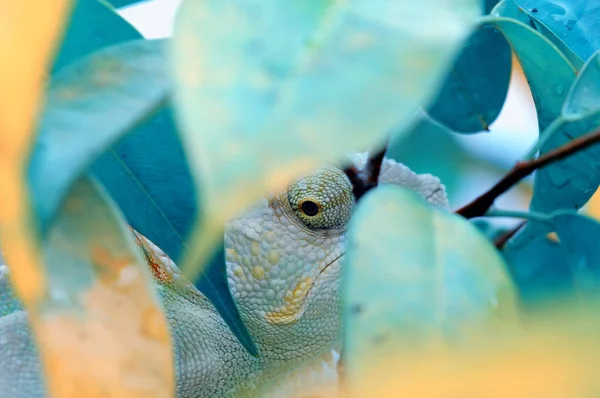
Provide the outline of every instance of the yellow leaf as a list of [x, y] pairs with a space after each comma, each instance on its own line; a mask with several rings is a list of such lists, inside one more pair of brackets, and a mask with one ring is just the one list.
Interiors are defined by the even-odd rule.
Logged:
[[0, 180], [2, 186], [0, 193], [0, 224], [1, 240], [4, 256], [9, 264], [20, 264], [11, 272], [15, 288], [26, 305], [31, 305], [42, 292], [43, 281], [39, 272], [39, 253], [33, 242], [33, 227], [29, 210], [25, 178], [25, 169], [34, 134], [34, 128], [43, 93], [46, 70], [53, 58], [53, 54], [62, 32], [64, 19], [70, 5], [70, 0], [3, 0], [0, 4], [0, 24], [2, 31], [0, 35], [0, 56], [1, 60], [0, 86], [2, 90], [0, 97]]
[[[173, 361], [167, 324], [154, 291], [148, 283], [150, 279], [131, 264], [143, 264], [136, 259], [135, 253], [116, 258], [94, 252], [98, 257], [89, 263], [98, 267], [100, 275], [113, 277], [109, 280], [100, 280], [75, 295], [66, 295], [67, 303], [79, 303], [79, 313], [59, 300], [66, 300], [54, 269], [52, 287], [43, 269], [63, 262], [78, 265], [77, 258], [66, 258], [65, 253], [72, 253], [78, 236], [73, 234], [63, 238], [57, 258], [42, 261], [42, 245], [29, 201], [26, 177], [31, 147], [34, 142], [38, 115], [43, 96], [47, 72], [59, 43], [71, 0], [1, 0], [0, 5], [0, 54], [1, 61], [0, 87], [0, 240], [3, 256], [11, 267], [12, 285], [28, 312], [43, 364], [48, 395], [54, 397], [96, 397], [169, 396], [174, 392]], [[71, 221], [79, 228], [90, 226], [87, 242], [79, 238], [79, 244], [102, 244], [96, 235], [116, 238], [115, 234], [100, 234], [89, 221], [85, 224]], [[84, 206], [81, 218], [93, 217], [95, 213]], [[67, 209], [64, 214], [72, 213], [77, 209]], [[57, 294], [48, 294], [51, 286]], [[116, 250], [113, 245], [105, 244], [111, 250]]]
[[392, 352], [387, 358], [373, 360], [365, 359], [370, 365], [367, 371], [360, 376], [360, 380], [353, 380], [352, 391], [346, 390], [342, 397], [422, 397], [426, 398], [501, 397], [539, 397], [550, 398], [599, 396], [600, 390], [600, 339], [596, 336], [600, 321], [597, 304], [590, 304], [587, 309], [573, 307], [567, 303], [552, 303], [539, 315], [529, 319], [525, 328], [508, 330], [489, 336], [481, 336], [472, 340], [468, 348], [435, 348], [424, 350], [413, 349]]

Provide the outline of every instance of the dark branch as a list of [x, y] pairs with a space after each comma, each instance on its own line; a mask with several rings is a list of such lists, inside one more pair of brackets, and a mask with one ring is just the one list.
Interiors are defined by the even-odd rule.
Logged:
[[367, 192], [377, 186], [378, 179], [381, 169], [381, 165], [387, 148], [385, 147], [377, 152], [370, 155], [365, 166], [364, 170], [359, 170], [354, 167], [349, 167], [344, 170], [345, 173], [348, 177], [353, 186], [353, 192], [357, 201]]
[[490, 189], [465, 206], [457, 210], [456, 213], [468, 219], [485, 215], [496, 199], [534, 171], [554, 162], [565, 158], [600, 141], [600, 131], [596, 131], [576, 139], [531, 161], [523, 162], [519, 162], [499, 181]]
[[527, 221], [522, 221], [516, 226], [510, 230], [504, 233], [498, 237], [494, 240], [494, 244], [498, 250], [502, 250], [505, 245], [508, 241], [511, 238], [525, 225]]

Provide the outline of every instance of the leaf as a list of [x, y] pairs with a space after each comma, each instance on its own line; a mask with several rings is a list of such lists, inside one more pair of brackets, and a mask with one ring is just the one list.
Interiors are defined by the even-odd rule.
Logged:
[[560, 213], [552, 217], [552, 221], [559, 239], [567, 254], [574, 287], [574, 291], [577, 295], [590, 294], [600, 294], [600, 248], [597, 243], [600, 238], [600, 223], [590, 218], [576, 214], [568, 213]]
[[[105, 153], [90, 168], [116, 202], [131, 226], [163, 250], [177, 265], [180, 261], [189, 232], [195, 221], [194, 217], [198, 212], [198, 204], [194, 184], [172, 115], [171, 106], [166, 106], [148, 121], [137, 127]], [[241, 320], [227, 284], [224, 255], [224, 248], [220, 249], [216, 258], [211, 261], [203, 274], [195, 284], [211, 301], [241, 342], [252, 354], [256, 355], [256, 348], [247, 330]]]
[[39, 273], [40, 255], [34, 243], [34, 225], [29, 209], [27, 191], [24, 175], [30, 149], [34, 140], [34, 124], [43, 93], [43, 88], [46, 69], [51, 62], [57, 39], [61, 33], [64, 15], [68, 11], [69, 1], [38, 2], [23, 0], [5, 0], [0, 3], [0, 25], [3, 31], [0, 37], [0, 54], [3, 60], [0, 83], [4, 94], [0, 97], [0, 179], [2, 186], [0, 193], [0, 238], [4, 256], [8, 262], [20, 265], [12, 277], [17, 292], [26, 306], [32, 306], [42, 293], [43, 280]]
[[596, 50], [600, 50], [600, 33], [598, 29], [598, 18], [600, 18], [600, 0], [571, 1], [567, 0], [513, 0], [530, 18], [540, 25], [550, 33], [548, 37], [554, 42], [561, 42], [564, 47], [578, 57], [581, 63], [586, 62]]
[[149, 396], [157, 397], [170, 396], [175, 389], [172, 351], [168, 325], [160, 303], [154, 290], [150, 273], [133, 241], [133, 236], [116, 209], [98, 186], [85, 176], [74, 184], [62, 206], [50, 232], [44, 248], [47, 297], [29, 309], [29, 315], [34, 322], [38, 345], [46, 364], [46, 379], [52, 396]]
[[562, 112], [562, 117], [567, 120], [571, 121], [575, 121], [595, 116], [600, 112], [600, 51], [597, 51], [588, 61], [578, 75], [570, 90], [563, 107]]
[[547, 306], [542, 314], [527, 321], [527, 328], [508, 330], [499, 338], [497, 333], [472, 339], [469, 348], [444, 347], [424, 350], [420, 347], [410, 348], [391, 356], [384, 361], [369, 364], [361, 376], [362, 382], [352, 392], [351, 397], [426, 397], [430, 398], [471, 397], [502, 398], [507, 396], [556, 398], [571, 397], [594, 397], [600, 390], [600, 346], [597, 332], [600, 325], [598, 316], [599, 306], [597, 300], [585, 308], [574, 308], [567, 302], [557, 302]]
[[66, 34], [59, 49], [58, 54], [51, 71], [54, 73], [70, 63], [87, 56], [100, 49], [111, 45], [130, 40], [141, 39], [141, 34], [102, 0], [75, 0], [69, 24], [66, 30]]
[[[519, 60], [529, 84], [536, 107], [540, 133], [549, 127], [561, 129], [560, 133], [555, 134], [541, 147], [540, 154], [550, 151], [589, 131], [595, 125], [589, 120], [564, 124], [559, 120], [568, 89], [573, 83], [576, 76], [575, 69], [553, 44], [536, 31], [520, 22], [502, 17], [486, 18], [489, 23], [497, 26], [506, 37]], [[584, 152], [552, 164], [536, 172], [534, 183], [534, 192], [530, 207], [531, 211], [548, 212], [562, 208], [578, 208], [587, 201], [597, 186], [594, 156], [586, 155], [595, 149], [591, 148]], [[548, 232], [547, 226], [534, 222], [529, 222], [526, 227], [509, 242], [509, 246], [518, 246]]]
[[106, 48], [64, 69], [51, 83], [28, 173], [28, 179], [32, 197], [32, 202], [43, 231], [47, 230], [57, 209], [70, 186], [89, 166], [98, 157], [114, 143], [155, 111], [162, 103], [167, 95], [168, 81], [163, 62], [162, 50], [163, 40], [150, 41], [139, 40]]
[[[534, 180], [534, 192], [530, 207], [532, 211], [550, 212], [560, 209], [579, 209], [590, 199], [600, 183], [600, 148], [592, 146], [565, 159], [555, 162], [544, 168], [537, 171]], [[553, 133], [540, 150], [542, 154], [566, 144], [577, 138], [598, 128], [600, 121], [600, 107], [595, 102], [595, 98], [599, 98], [600, 88], [598, 81], [598, 55], [594, 55], [582, 69], [572, 85], [565, 100], [561, 114], [555, 123], [554, 131], [549, 131], [543, 134]], [[512, 241], [510, 245], [519, 245], [532, 237], [539, 236], [549, 230], [538, 223], [529, 223], [528, 227]]]
[[469, 133], [475, 133], [487, 130], [498, 116], [504, 104], [508, 89], [511, 71], [512, 57], [510, 47], [503, 35], [493, 26], [483, 24], [477, 27], [463, 45], [460, 53], [456, 58], [436, 98], [428, 107], [428, 113], [435, 119], [456, 132]]
[[489, 219], [481, 218], [470, 219], [471, 224], [479, 230], [479, 232], [492, 242], [513, 229], [493, 222], [492, 223]]
[[483, 12], [483, 14], [489, 14], [499, 1], [497, 0], [481, 0], [481, 5]]
[[456, 135], [446, 127], [432, 119], [423, 111], [405, 131], [400, 131], [398, 135], [393, 134], [387, 147], [386, 156], [404, 164], [417, 173], [429, 173], [437, 177], [443, 182], [450, 198], [459, 191], [461, 181], [468, 169], [468, 155], [456, 139]]
[[557, 242], [549, 239], [545, 236], [541, 236], [519, 247], [507, 247], [503, 252], [504, 258], [510, 270], [522, 300], [526, 308], [530, 308], [555, 297], [567, 295], [573, 292], [573, 280], [567, 257], [563, 247]]
[[542, 131], [560, 115], [561, 109], [568, 90], [575, 78], [576, 71], [568, 61], [553, 44], [533, 29], [518, 21], [501, 17], [488, 17], [483, 20], [496, 27], [502, 32], [510, 44], [522, 67], [530, 88], [536, 108], [540, 131]]
[[183, 268], [196, 272], [208, 256], [227, 219], [253, 203], [257, 199], [301, 174], [321, 166], [323, 162], [345, 159], [346, 153], [380, 144], [393, 127], [405, 125], [423, 102], [428, 99], [439, 80], [439, 74], [471, 27], [480, 7], [475, 0], [410, 2], [393, 2], [377, 0], [305, 2], [300, 0], [251, 2], [235, 0], [217, 0], [199, 1], [187, 0], [182, 5], [176, 22], [172, 62], [176, 85], [175, 95], [177, 115], [182, 127], [185, 147], [202, 191], [203, 212]]
[[349, 383], [360, 384], [361, 373], [371, 360], [378, 361], [406, 349], [468, 344], [470, 338], [484, 329], [488, 332], [500, 325], [513, 323], [517, 313], [515, 292], [502, 260], [495, 248], [467, 221], [452, 214], [433, 209], [412, 192], [396, 186], [384, 185], [369, 192], [358, 204], [349, 227], [347, 261], [344, 265], [344, 283], [343, 287], [345, 330], [344, 354]]
[[108, 0], [114, 7], [118, 8], [125, 7], [141, 2], [143, 0]]
[[172, 110], [168, 105], [160, 110], [149, 119], [135, 128], [106, 152], [92, 165], [91, 170], [107, 190], [127, 218], [130, 225], [159, 247], [176, 263], [181, 259], [185, 239], [193, 225], [198, 206], [194, 184], [172, 115]]

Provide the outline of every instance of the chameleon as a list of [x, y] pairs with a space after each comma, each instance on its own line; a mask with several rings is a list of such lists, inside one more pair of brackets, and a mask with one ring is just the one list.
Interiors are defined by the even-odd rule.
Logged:
[[[339, 167], [328, 165], [261, 199], [252, 207], [228, 223], [225, 228], [226, 273], [229, 287], [241, 318], [255, 342], [258, 352], [257, 357], [248, 353], [207, 298], [188, 281], [179, 269], [163, 251], [136, 231], [132, 232], [152, 272], [155, 286], [169, 324], [175, 357], [176, 381], [176, 397], [184, 398], [247, 396], [252, 397], [301, 397], [334, 395], [338, 387], [338, 364], [342, 348], [341, 333], [342, 328], [340, 290], [344, 255], [346, 248], [346, 233], [356, 202], [349, 179]], [[25, 311], [11, 292], [8, 266], [0, 265], [0, 396], [7, 398], [32, 398], [45, 397], [43, 374]], [[378, 180], [379, 184], [398, 184], [415, 191], [433, 206], [447, 210], [449, 205], [445, 189], [438, 178], [428, 174], [418, 174], [392, 159], [384, 158]], [[351, 156], [351, 163], [359, 170], [363, 170], [368, 158], [367, 152]]]

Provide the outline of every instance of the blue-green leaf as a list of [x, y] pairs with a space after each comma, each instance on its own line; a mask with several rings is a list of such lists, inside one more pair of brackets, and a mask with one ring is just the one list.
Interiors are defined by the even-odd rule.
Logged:
[[[180, 263], [186, 240], [195, 219], [198, 204], [194, 184], [172, 115], [172, 109], [166, 106], [148, 121], [135, 129], [103, 155], [92, 165], [91, 169], [107, 190], [118, 205], [131, 226], [163, 250], [176, 264]], [[226, 281], [225, 272], [224, 248], [221, 248], [206, 268], [204, 274], [194, 283], [199, 290], [207, 296], [242, 343], [252, 354], [256, 355], [256, 349], [250, 336], [240, 318]]]
[[[506, 37], [519, 61], [529, 84], [536, 108], [540, 133], [559, 118], [569, 88], [575, 79], [576, 73], [574, 68], [555, 46], [538, 32], [521, 22], [512, 19], [501, 17], [488, 17], [487, 21], [498, 28]], [[544, 212], [571, 205], [571, 199], [564, 200], [561, 205], [555, 204], [557, 200], [562, 200], [562, 193], [555, 188], [562, 186], [567, 183], [572, 174], [556, 173], [556, 163], [537, 172], [535, 178], [534, 195], [531, 206], [531, 210]], [[531, 221], [523, 230], [510, 241], [511, 245], [523, 242], [548, 231], [544, 225]], [[566, 135], [556, 133], [542, 148], [540, 154], [562, 145], [568, 139]], [[585, 128], [579, 125], [577, 129]]]
[[132, 5], [140, 2], [145, 0], [107, 0], [111, 5], [117, 8], [120, 8]]
[[172, 109], [168, 106], [153, 115], [150, 119], [133, 130], [98, 159], [93, 165], [91, 169], [119, 206], [131, 226], [159, 247], [176, 263], [180, 262], [184, 243], [194, 222], [198, 204], [194, 184], [172, 115]]
[[518, 21], [501, 17], [484, 18], [491, 24], [495, 26], [503, 33], [510, 44], [522, 67], [530, 88], [536, 108], [540, 131], [543, 130], [559, 116], [565, 98], [571, 85], [575, 78], [576, 72], [572, 65], [551, 42], [533, 29]]
[[573, 1], [563, 0], [512, 0], [533, 20], [547, 30], [549, 37], [553, 42], [558, 41], [562, 43], [567, 50], [575, 54], [582, 63], [587, 61], [594, 52], [600, 49], [600, 31], [598, 27], [598, 20], [600, 16], [600, 0], [577, 0]]
[[566, 213], [552, 216], [552, 222], [560, 241], [568, 256], [568, 261], [573, 281], [575, 293], [579, 295], [600, 294], [600, 246], [598, 243], [600, 240], [600, 223], [593, 219], [576, 214]]
[[481, 6], [484, 14], [489, 14], [497, 4], [500, 1], [496, 0], [481, 0]]
[[139, 32], [109, 6], [100, 0], [76, 0], [71, 15], [70, 21], [65, 31], [65, 36], [59, 49], [52, 69], [53, 73], [70, 63], [91, 54], [101, 48], [125, 41], [143, 38]]
[[428, 106], [428, 112], [435, 119], [456, 132], [469, 133], [474, 133], [488, 130], [489, 125], [496, 119], [503, 107], [509, 84], [511, 69], [511, 49], [505, 38], [494, 26], [483, 24], [476, 28], [463, 45], [460, 53], [448, 73], [445, 81], [433, 103]]
[[500, 255], [487, 239], [467, 221], [455, 215], [432, 208], [414, 193], [398, 186], [384, 185], [369, 192], [358, 204], [350, 224], [347, 259], [344, 265], [344, 283], [343, 287], [345, 330], [344, 356], [349, 382], [355, 383], [354, 378], [359, 376], [366, 357], [390, 355], [404, 348], [422, 347], [428, 344], [468, 343], [470, 334], [483, 324], [485, 328], [513, 321], [517, 310], [515, 291]]
[[567, 120], [574, 121], [596, 116], [600, 111], [600, 50], [591, 57], [580, 72], [576, 80], [573, 84], [565, 101], [562, 111], [562, 117]]
[[43, 231], [47, 229], [59, 205], [70, 186], [88, 167], [114, 143], [155, 111], [165, 99], [169, 85], [163, 61], [163, 40], [151, 41], [139, 40], [107, 48], [62, 70], [51, 83], [39, 128], [38, 137], [34, 147], [28, 172], [28, 180], [32, 196], [33, 204]]
[[404, 1], [362, 0], [352, 2], [291, 0], [287, 1], [189, 0], [182, 4], [176, 24], [172, 63], [176, 85], [176, 106], [183, 130], [185, 146], [202, 190], [203, 212], [185, 268], [200, 266], [211, 251], [225, 221], [263, 195], [302, 174], [321, 166], [323, 162], [345, 159], [348, 152], [369, 148], [382, 142], [393, 127], [408, 123], [420, 105], [429, 98], [439, 79], [441, 71], [471, 28], [480, 9], [477, 0], [408, 2]]
[[[559, 209], [578, 209], [586, 203], [596, 190], [600, 183], [600, 148], [592, 146], [586, 149], [537, 171], [534, 180], [534, 192], [530, 207], [534, 211], [549, 212]], [[600, 73], [598, 69], [598, 62], [600, 55], [594, 54], [582, 69], [573, 83], [559, 115], [552, 128], [542, 134], [542, 139], [545, 134], [552, 134], [541, 147], [540, 154], [544, 154], [596, 129], [600, 120], [600, 106], [596, 100], [600, 98]], [[516, 245], [547, 232], [548, 228], [538, 223], [529, 223], [522, 233], [516, 236], [510, 245]]]
[[550, 240], [544, 235], [517, 247], [507, 247], [503, 252], [504, 258], [510, 270], [522, 300], [525, 305], [529, 307], [561, 295], [565, 295], [572, 291], [573, 281], [565, 251], [558, 242]]
[[388, 145], [386, 156], [404, 164], [417, 173], [431, 173], [442, 180], [450, 198], [457, 193], [461, 181], [468, 166], [468, 156], [458, 142], [455, 134], [443, 125], [430, 118], [427, 114], [421, 113], [407, 130], [397, 135], [393, 134]]
[[593, 219], [578, 214], [569, 210], [559, 210], [549, 217], [550, 227], [556, 231], [559, 241], [552, 240], [545, 236], [538, 237], [518, 246], [507, 247], [503, 254], [510, 268], [524, 302], [528, 306], [536, 305], [557, 297], [573, 299], [589, 299], [589, 294], [600, 294], [600, 247], [598, 243], [600, 236], [600, 223]]

